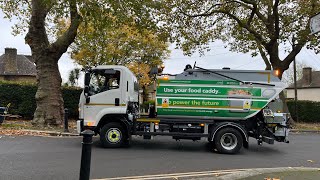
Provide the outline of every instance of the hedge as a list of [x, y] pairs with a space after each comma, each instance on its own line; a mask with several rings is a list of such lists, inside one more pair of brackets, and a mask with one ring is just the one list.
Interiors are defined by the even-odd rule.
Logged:
[[[8, 82], [0, 82], [0, 106], [6, 106], [9, 102], [11, 105], [9, 111], [10, 114], [21, 115], [25, 119], [32, 119], [34, 112], [36, 108], [35, 96], [37, 88], [35, 84], [30, 84], [20, 83], [20, 84]], [[79, 98], [82, 90], [78, 88], [67, 87], [63, 87], [62, 90], [64, 102], [64, 106], [69, 109], [69, 117], [73, 119], [78, 118], [78, 108]]]
[[155, 101], [153, 100], [148, 100], [150, 101], [146, 101], [141, 104], [140, 105], [140, 110], [144, 110], [146, 112], [150, 111], [149, 110], [149, 105], [155, 105]]
[[[299, 100], [297, 103], [298, 121], [301, 122], [320, 122], [320, 114], [319, 116], [320, 108], [320, 102], [309, 101], [305, 101]], [[293, 118], [295, 119], [294, 108], [294, 101], [288, 101], [287, 104], [292, 117]]]

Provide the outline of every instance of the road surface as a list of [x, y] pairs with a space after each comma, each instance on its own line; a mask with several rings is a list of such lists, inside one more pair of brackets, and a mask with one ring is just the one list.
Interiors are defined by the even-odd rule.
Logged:
[[[208, 147], [206, 141], [201, 141], [195, 142], [187, 140], [182, 140], [177, 142], [169, 137], [157, 137], [153, 140], [144, 140], [140, 137], [134, 139], [131, 147], [127, 149], [105, 149], [101, 148], [97, 137], [94, 138], [91, 169], [91, 178], [104, 178], [130, 176], [190, 172], [250, 168], [287, 167], [295, 167], [299, 166], [312, 167], [320, 167], [320, 134], [292, 134], [290, 140], [290, 144], [280, 143], [273, 145], [265, 144], [259, 147], [254, 139], [250, 139], [250, 149], [242, 149], [240, 153], [236, 155], [225, 155], [212, 152]], [[27, 136], [13, 137], [0, 135], [0, 179], [31, 179], [35, 180], [39, 179], [79, 179], [79, 175], [81, 151], [81, 137], [37, 137]]]

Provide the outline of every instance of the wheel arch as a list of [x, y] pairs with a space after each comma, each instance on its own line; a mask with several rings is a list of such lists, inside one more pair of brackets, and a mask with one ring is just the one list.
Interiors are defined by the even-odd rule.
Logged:
[[112, 122], [120, 122], [121, 126], [125, 129], [126, 129], [129, 136], [130, 136], [131, 132], [130, 134], [130, 125], [128, 121], [127, 122], [127, 117], [125, 115], [121, 114], [107, 114], [103, 116], [100, 120], [97, 126], [96, 127], [96, 132], [99, 134], [102, 127], [106, 124]]
[[231, 122], [223, 122], [218, 124], [214, 126], [213, 126], [209, 137], [209, 141], [214, 141], [214, 138], [216, 134], [220, 129], [225, 128], [233, 128], [239, 131], [242, 136], [243, 140], [243, 147], [248, 148], [249, 146], [249, 137], [247, 132], [245, 128], [239, 124]]

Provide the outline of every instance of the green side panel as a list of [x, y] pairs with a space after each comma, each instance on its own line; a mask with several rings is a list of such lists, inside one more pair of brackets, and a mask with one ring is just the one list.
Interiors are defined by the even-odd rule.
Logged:
[[192, 109], [172, 108], [157, 108], [157, 111], [158, 115], [163, 115], [182, 116], [190, 116], [209, 117], [229, 117], [240, 118], [244, 118], [248, 116], [253, 113], [257, 112], [258, 111], [254, 110], [247, 112], [236, 112], [230, 113], [230, 111], [228, 110], [220, 110], [200, 109]]
[[[221, 100], [213, 98], [211, 99], [182, 99], [178, 97], [162, 98], [157, 97], [157, 104], [158, 106], [175, 107], [182, 107], [207, 108], [230, 108], [230, 101], [228, 100]], [[260, 109], [264, 107], [268, 102], [266, 101], [251, 101], [251, 109]], [[238, 107], [236, 108], [242, 109], [242, 107]]]
[[265, 107], [268, 103], [268, 101], [252, 101], [251, 104], [252, 102], [251, 107], [253, 108], [257, 108], [261, 109]]
[[158, 82], [156, 102], [157, 110], [157, 115], [176, 116], [206, 117], [219, 118], [245, 118], [255, 113], [267, 105], [269, 99], [262, 97], [262, 92], [261, 88], [255, 87], [241, 87], [238, 81], [212, 81], [208, 80], [204, 81], [200, 80], [160, 80]]
[[201, 85], [199, 84], [214, 85], [240, 85], [240, 82], [236, 81], [221, 81], [205, 80], [170, 80], [158, 79], [158, 83], [175, 84], [197, 84]]
[[158, 86], [157, 91], [157, 95], [179, 95], [194, 96], [209, 97], [222, 95], [226, 96], [227, 95], [248, 95], [261, 97], [261, 89], [259, 88], [238, 88], [218, 87], [202, 87], [182, 86]]

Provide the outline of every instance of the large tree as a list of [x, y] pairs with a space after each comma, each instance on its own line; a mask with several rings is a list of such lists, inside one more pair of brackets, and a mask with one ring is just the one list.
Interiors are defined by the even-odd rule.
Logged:
[[[166, 0], [166, 4], [161, 10], [162, 18], [165, 23], [164, 25], [172, 35], [172, 40], [176, 42], [178, 46], [182, 48], [187, 55], [191, 53], [199, 47], [201, 52], [208, 47], [208, 43], [219, 39], [227, 43], [232, 51], [247, 53], [251, 52], [253, 56], [260, 54], [266, 65], [266, 69], [276, 69], [280, 70], [280, 79], [283, 72], [288, 69], [290, 64], [305, 45], [318, 51], [319, 49], [319, 38], [310, 35], [309, 25], [310, 17], [316, 14], [320, 9], [320, 2], [317, 0], [224, 0]], [[284, 49], [287, 55], [281, 59], [279, 51]]]
[[[114, 16], [113, 23], [98, 25], [104, 27], [98, 27], [93, 23], [89, 22], [80, 26], [77, 37], [74, 44], [71, 47], [72, 58], [76, 60], [76, 62], [83, 66], [110, 65], [123, 65], [128, 67], [138, 78], [140, 87], [143, 91], [146, 97], [146, 91], [153, 81], [154, 80], [149, 73], [152, 67], [159, 67], [163, 64], [163, 60], [167, 58], [169, 54], [167, 38], [160, 29], [156, 28], [149, 29], [141, 27], [135, 22], [118, 23], [118, 21]], [[65, 22], [61, 21], [61, 27], [65, 27]], [[106, 29], [103, 31], [99, 31], [99, 29]], [[144, 97], [145, 101], [148, 98]]]
[[[129, 66], [140, 64], [142, 63], [151, 66], [157, 66], [162, 64], [163, 60], [167, 58], [169, 53], [166, 35], [161, 32], [158, 28], [149, 29], [141, 27], [135, 22], [120, 23], [113, 17], [113, 23], [99, 25], [99, 27], [93, 23], [89, 22], [80, 26], [77, 37], [74, 44], [70, 46], [72, 58], [76, 60], [76, 62], [83, 66], [108, 65], [124, 65]], [[104, 29], [104, 31], [99, 31], [99, 29]], [[64, 27], [63, 22], [61, 27]]]
[[[27, 32], [25, 38], [26, 43], [30, 46], [32, 54], [36, 64], [38, 89], [36, 95], [37, 108], [34, 114], [34, 124], [39, 125], [56, 125], [62, 122], [63, 116], [63, 101], [61, 93], [61, 78], [58, 67], [58, 62], [62, 54], [66, 52], [68, 48], [74, 41], [81, 22], [92, 22], [96, 25], [107, 23], [112, 23], [112, 17], [117, 17], [119, 22], [125, 22], [132, 21], [136, 22], [142, 27], [154, 28], [156, 25], [152, 20], [151, 16], [153, 1], [135, 0], [118, 1], [110, 0], [98, 0], [94, 1], [82, 0], [8, 0], [4, 1], [0, 1], [0, 8], [4, 13], [6, 18], [13, 19], [17, 21], [13, 32], [17, 34]], [[57, 23], [65, 17], [70, 22], [65, 32], [57, 33]], [[105, 15], [111, 14], [110, 19]], [[98, 30], [103, 32], [103, 29]]]

